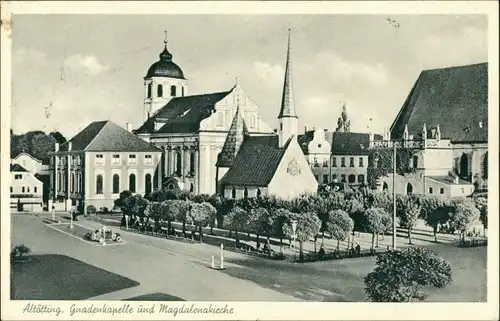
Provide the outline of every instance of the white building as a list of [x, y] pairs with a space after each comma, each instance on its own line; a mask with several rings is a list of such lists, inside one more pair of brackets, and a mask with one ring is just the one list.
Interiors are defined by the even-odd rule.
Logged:
[[[217, 171], [216, 166], [218, 155], [221, 151], [236, 113], [238, 104], [242, 116], [248, 128], [249, 135], [254, 136], [270, 135], [275, 132], [262, 120], [257, 106], [244, 92], [237, 84], [231, 89], [215, 93], [188, 95], [188, 82], [181, 68], [172, 61], [173, 57], [167, 48], [166, 40], [165, 47], [160, 55], [160, 59], [149, 68], [144, 80], [145, 91], [144, 102], [144, 123], [134, 133], [146, 141], [152, 143], [162, 150], [161, 164], [156, 175], [166, 179], [162, 184], [168, 188], [178, 188], [200, 193], [212, 194], [216, 192]], [[284, 122], [282, 126], [287, 127], [289, 122]]]
[[48, 165], [46, 165], [42, 164], [42, 161], [25, 152], [22, 152], [12, 159], [11, 162], [13, 164], [18, 164], [30, 172], [34, 174], [48, 174]]
[[234, 117], [228, 134], [222, 150], [218, 156], [217, 169], [218, 192], [229, 198], [235, 199], [249, 197], [256, 197], [267, 194], [275, 195], [282, 198], [289, 199], [296, 197], [304, 193], [317, 193], [318, 185], [297, 140], [298, 128], [298, 118], [294, 102], [292, 75], [290, 39], [289, 34], [288, 46], [282, 102], [278, 118], [280, 123], [280, 129], [278, 134], [255, 136], [250, 135], [245, 121], [238, 108]]
[[34, 212], [41, 211], [43, 208], [43, 202], [42, 198], [43, 192], [43, 183], [36, 178], [34, 174], [26, 169], [22, 166], [16, 163], [10, 165], [11, 182], [10, 189], [10, 202], [11, 208], [15, 207], [19, 204], [21, 205], [23, 210], [28, 210]]

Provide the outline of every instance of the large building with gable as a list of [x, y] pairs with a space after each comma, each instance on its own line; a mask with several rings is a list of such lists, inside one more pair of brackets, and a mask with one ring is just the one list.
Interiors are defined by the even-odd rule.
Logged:
[[[391, 138], [424, 141], [426, 145], [416, 154], [414, 162], [417, 169], [427, 169], [428, 175], [433, 182], [438, 181], [441, 185], [452, 184], [464, 185], [460, 188], [471, 189], [464, 186], [474, 184], [476, 189], [487, 189], [488, 171], [488, 63], [477, 64], [422, 71], [391, 127]], [[470, 194], [469, 190], [463, 194]], [[428, 186], [425, 191], [429, 192]]]
[[[278, 135], [261, 118], [258, 107], [244, 92], [238, 84], [227, 90], [214, 93], [188, 95], [188, 81], [180, 67], [173, 62], [173, 55], [168, 51], [166, 39], [164, 49], [160, 54], [159, 59], [149, 68], [144, 79], [144, 123], [133, 132], [146, 141], [152, 143], [163, 151], [160, 165], [155, 176], [166, 179], [161, 185], [174, 189], [178, 188], [198, 193], [214, 194], [217, 190], [218, 181], [222, 178], [217, 169], [217, 161], [239, 108], [239, 116], [244, 120], [247, 132], [249, 137], [276, 136], [279, 141], [281, 132], [289, 133], [297, 126], [298, 118], [293, 115], [281, 123]], [[293, 91], [284, 95], [284, 100], [293, 100]]]

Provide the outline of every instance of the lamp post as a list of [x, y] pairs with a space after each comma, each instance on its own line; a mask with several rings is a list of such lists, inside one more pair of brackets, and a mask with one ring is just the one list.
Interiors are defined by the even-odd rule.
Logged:
[[396, 170], [396, 144], [394, 140], [393, 143], [393, 233], [392, 244], [393, 250], [396, 250], [396, 239], [397, 235], [396, 224], [396, 188], [395, 184]]
[[297, 224], [297, 220], [293, 219], [291, 221], [292, 230], [293, 234], [292, 235], [293, 243], [294, 255], [296, 259], [296, 239], [297, 237], [296, 232]]

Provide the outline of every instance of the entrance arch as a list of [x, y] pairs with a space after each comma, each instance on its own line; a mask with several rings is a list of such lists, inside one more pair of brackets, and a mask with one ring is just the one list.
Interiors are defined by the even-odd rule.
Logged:
[[407, 195], [411, 195], [413, 192], [413, 187], [411, 183], [408, 183], [406, 187], [406, 193]]

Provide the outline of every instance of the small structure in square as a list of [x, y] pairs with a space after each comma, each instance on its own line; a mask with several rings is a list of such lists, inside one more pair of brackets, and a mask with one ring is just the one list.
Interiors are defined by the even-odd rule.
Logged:
[[318, 186], [317, 182], [298, 143], [297, 137], [298, 131], [298, 118], [295, 107], [292, 80], [292, 70], [290, 52], [290, 36], [289, 34], [288, 48], [281, 108], [278, 116], [280, 127], [278, 134], [250, 136], [245, 120], [242, 116], [239, 106], [232, 121], [230, 129], [216, 164], [217, 172], [218, 192], [229, 198], [237, 199], [248, 197], [256, 197], [266, 194], [270, 194], [287, 199], [292, 198], [304, 193], [316, 193]]
[[128, 190], [135, 194], [141, 194], [150, 193], [155, 185], [161, 186], [161, 177], [153, 177], [160, 160], [161, 150], [151, 145], [125, 129], [110, 121], [98, 121], [92, 123], [68, 141], [60, 146], [56, 142], [55, 151], [50, 154], [51, 158], [50, 171], [51, 175], [49, 209], [54, 206], [56, 210], [63, 210], [68, 211], [75, 205], [80, 213], [85, 212], [89, 205], [93, 205], [97, 210], [112, 209], [114, 205], [114, 200], [118, 198], [121, 191]]
[[43, 183], [34, 176], [36, 175], [20, 165], [15, 163], [10, 165], [11, 180], [10, 189], [10, 207], [15, 208], [19, 211], [25, 211], [38, 212], [43, 210], [43, 202], [42, 198], [43, 192]]

